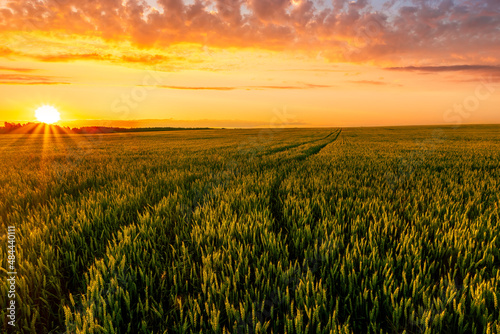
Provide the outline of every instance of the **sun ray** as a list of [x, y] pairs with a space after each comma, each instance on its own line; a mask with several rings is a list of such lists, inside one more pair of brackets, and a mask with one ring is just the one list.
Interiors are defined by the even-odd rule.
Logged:
[[44, 124], [43, 124], [41, 129], [42, 143], [41, 155], [40, 168], [41, 172], [45, 174], [47, 169], [46, 162], [47, 164], [48, 148], [48, 142], [50, 137], [51, 127], [50, 125]]
[[[5, 138], [12, 139], [5, 144], [0, 147], [0, 153], [4, 153], [5, 152], [13, 146], [20, 141], [24, 139], [28, 139], [30, 135], [26, 133], [22, 133], [16, 134], [14, 130], [14, 132], [8, 136], [5, 136]], [[13, 138], [10, 137], [15, 137]]]

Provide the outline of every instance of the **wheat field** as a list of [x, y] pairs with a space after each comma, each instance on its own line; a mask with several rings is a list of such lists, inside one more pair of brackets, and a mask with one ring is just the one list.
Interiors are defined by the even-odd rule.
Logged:
[[[7, 227], [16, 227], [17, 311], [16, 333], [482, 333], [500, 333], [500, 219], [500, 126], [464, 126], [453, 127], [418, 127], [319, 129], [224, 129], [92, 135], [0, 135], [0, 217], [2, 226], [0, 254], [3, 268], [7, 268]], [[7, 323], [7, 281], [2, 278], [0, 300], [4, 332], [11, 331]]]

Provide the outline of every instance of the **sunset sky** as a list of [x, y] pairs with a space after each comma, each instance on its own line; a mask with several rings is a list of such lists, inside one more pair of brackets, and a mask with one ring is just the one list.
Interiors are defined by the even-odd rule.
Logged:
[[274, 126], [277, 120], [290, 126], [351, 126], [480, 123], [500, 123], [500, 0], [473, 1], [465, 0], [424, 1], [264, 0], [43, 0], [0, 1], [0, 121], [35, 121], [35, 110], [42, 105], [52, 105], [60, 111], [63, 125], [171, 126]]

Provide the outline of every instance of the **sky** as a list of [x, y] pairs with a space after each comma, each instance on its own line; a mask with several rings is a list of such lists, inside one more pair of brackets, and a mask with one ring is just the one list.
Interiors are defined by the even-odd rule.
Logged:
[[54, 0], [0, 0], [0, 121], [35, 122], [35, 110], [44, 104], [54, 106], [61, 114], [60, 125], [266, 127], [271, 126], [314, 127], [500, 123], [500, 1], [442, 0], [371, 1], [319, 0]]

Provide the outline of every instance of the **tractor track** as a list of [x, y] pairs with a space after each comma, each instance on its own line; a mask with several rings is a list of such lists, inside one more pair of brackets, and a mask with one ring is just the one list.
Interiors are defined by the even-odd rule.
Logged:
[[332, 138], [331, 140], [312, 147], [308, 149], [302, 154], [296, 157], [289, 158], [281, 162], [287, 162], [284, 164], [279, 164], [284, 167], [278, 167], [277, 175], [271, 186], [271, 189], [269, 193], [269, 206], [272, 219], [272, 229], [274, 233], [278, 233], [283, 230], [288, 231], [286, 224], [283, 205], [284, 201], [283, 195], [287, 195], [280, 189], [283, 182], [289, 175], [293, 171], [293, 162], [301, 162], [308, 158], [317, 154], [328, 145], [336, 141], [342, 132], [342, 128], [337, 131], [331, 133], [325, 137], [315, 141], [323, 140], [328, 138]]

